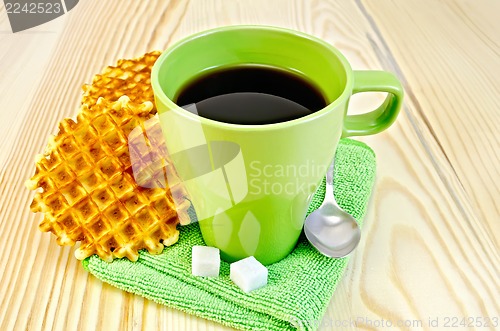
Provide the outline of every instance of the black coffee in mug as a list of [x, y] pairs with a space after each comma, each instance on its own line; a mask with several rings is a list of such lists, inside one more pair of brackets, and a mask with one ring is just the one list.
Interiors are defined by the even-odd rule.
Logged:
[[[197, 115], [222, 122], [237, 124], [269, 124], [283, 122], [299, 118], [310, 114], [324, 108], [327, 104], [325, 99], [319, 90], [304, 78], [293, 72], [273, 67], [245, 65], [213, 70], [187, 83], [174, 101], [180, 106], [186, 106], [195, 103]], [[195, 107], [185, 107], [190, 111]]]

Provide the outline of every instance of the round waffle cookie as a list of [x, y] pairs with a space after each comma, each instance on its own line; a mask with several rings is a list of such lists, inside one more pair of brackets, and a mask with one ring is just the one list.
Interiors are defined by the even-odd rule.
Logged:
[[82, 86], [83, 92], [82, 103], [87, 104], [95, 104], [99, 97], [103, 97], [110, 101], [115, 101], [123, 95], [127, 95], [134, 103], [141, 103], [147, 101], [154, 102], [154, 100], [150, 77], [152, 67], [159, 56], [162, 52], [154, 51], [145, 54], [141, 57], [134, 59], [122, 59], [117, 62], [116, 66], [108, 66], [101, 73], [94, 76], [91, 84], [86, 84]]
[[[31, 206], [32, 212], [42, 212], [46, 215], [40, 225], [42, 231], [55, 233], [58, 245], [73, 245], [77, 242], [82, 242], [75, 252], [77, 259], [83, 259], [93, 254], [97, 254], [104, 260], [109, 262], [116, 258], [126, 257], [132, 261], [137, 261], [139, 250], [144, 248], [154, 255], [160, 253], [166, 245], [171, 245], [177, 242], [179, 233], [176, 227], [180, 220], [189, 221], [187, 209], [191, 203], [183, 199], [186, 194], [181, 184], [171, 181], [175, 176], [175, 170], [168, 165], [164, 171], [169, 172], [169, 188], [143, 188], [135, 182], [129, 155], [128, 136], [138, 125], [144, 129], [144, 122], [153, 117], [155, 112], [152, 102], [133, 103], [127, 96], [122, 96], [116, 101], [109, 101], [102, 97], [98, 98], [95, 104], [83, 104], [76, 120], [66, 119], [60, 122], [58, 135], [50, 138], [45, 154], [37, 157], [35, 175], [26, 183], [30, 190], [43, 189], [36, 193]], [[89, 93], [86, 100], [90, 101], [93, 96]], [[163, 164], [170, 165], [167, 159]]]

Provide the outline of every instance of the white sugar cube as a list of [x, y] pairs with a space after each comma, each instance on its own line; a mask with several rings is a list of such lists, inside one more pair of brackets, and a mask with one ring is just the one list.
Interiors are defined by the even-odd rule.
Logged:
[[268, 271], [266, 267], [264, 266], [257, 260], [252, 256], [233, 263], [230, 266], [230, 279], [239, 287], [246, 293], [262, 287], [267, 284]]
[[219, 249], [213, 247], [201, 246], [192, 246], [192, 274], [196, 276], [212, 277], [216, 277], [219, 275], [220, 263], [220, 253]]

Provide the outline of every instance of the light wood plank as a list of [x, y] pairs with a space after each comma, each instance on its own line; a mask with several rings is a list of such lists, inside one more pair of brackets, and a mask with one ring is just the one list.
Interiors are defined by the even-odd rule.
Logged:
[[404, 76], [409, 97], [415, 104], [415, 110], [422, 117], [449, 163], [467, 194], [467, 199], [481, 219], [498, 247], [500, 243], [500, 186], [500, 135], [497, 125], [500, 121], [500, 60], [500, 23], [498, 16], [500, 5], [499, 1], [403, 1], [385, 0], [381, 1], [365, 1], [366, 7], [383, 34]]
[[[0, 78], [0, 87], [2, 111], [0, 111], [0, 141], [5, 142], [0, 145], [0, 168], [7, 159], [13, 145], [8, 143], [16, 139], [29, 110], [29, 101], [31, 101], [41, 79], [54, 47], [64, 27], [66, 16], [62, 17], [30, 30], [13, 34], [10, 27], [4, 7], [0, 6], [0, 13], [0, 38]], [[32, 59], [36, 56], [36, 60]]]

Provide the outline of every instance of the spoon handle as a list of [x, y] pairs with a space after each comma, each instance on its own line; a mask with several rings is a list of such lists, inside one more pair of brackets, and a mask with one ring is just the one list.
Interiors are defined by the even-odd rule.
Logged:
[[333, 188], [333, 177], [334, 167], [334, 163], [333, 160], [329, 167], [326, 174], [326, 184], [332, 186]]
[[323, 203], [327, 202], [332, 203], [337, 206], [338, 206], [335, 199], [334, 195], [333, 180], [334, 164], [333, 160], [327, 171], [326, 176], [325, 196], [324, 201]]

